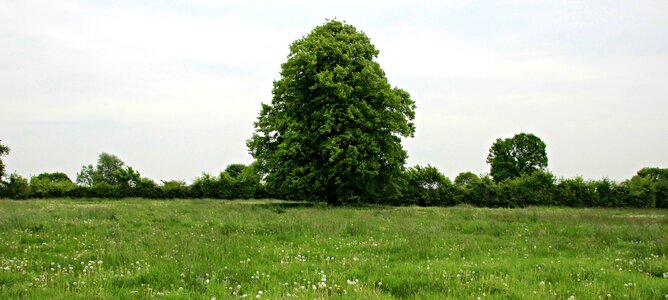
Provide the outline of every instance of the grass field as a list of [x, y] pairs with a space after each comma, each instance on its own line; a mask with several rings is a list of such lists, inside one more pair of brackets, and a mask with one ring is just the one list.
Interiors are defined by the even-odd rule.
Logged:
[[320, 205], [311, 206], [282, 201], [156, 200], [57, 200], [0, 201], [0, 298], [67, 299], [145, 298], [158, 297], [170, 299], [285, 298], [370, 298], [495, 299], [522, 298], [551, 299], [668, 299], [668, 210], [536, 208], [516, 209], [385, 207], [330, 208]]

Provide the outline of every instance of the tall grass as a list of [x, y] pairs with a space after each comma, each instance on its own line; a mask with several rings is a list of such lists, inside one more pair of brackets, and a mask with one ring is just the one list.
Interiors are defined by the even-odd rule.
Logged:
[[644, 209], [581, 209], [533, 207], [522, 209], [388, 207], [333, 208], [281, 201], [161, 200], [83, 200], [58, 199], [21, 201], [0, 200], [0, 298], [50, 298], [87, 299], [160, 297], [169, 299], [284, 298], [365, 298], [498, 299], [502, 298], [575, 299], [664, 299], [668, 294], [668, 211]]

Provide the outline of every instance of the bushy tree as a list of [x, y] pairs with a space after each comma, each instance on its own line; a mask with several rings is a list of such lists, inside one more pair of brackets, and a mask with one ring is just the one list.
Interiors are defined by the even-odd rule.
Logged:
[[637, 176], [644, 177], [645, 177], [653, 181], [657, 181], [668, 180], [668, 168], [667, 168], [645, 167], [647, 168], [643, 168], [637, 172]]
[[132, 167], [128, 166], [129, 167], [123, 167], [115, 171], [113, 175], [114, 180], [115, 184], [119, 185], [125, 188], [131, 188], [136, 186], [140, 184], [142, 178], [139, 172], [135, 171]]
[[4, 145], [1, 143], [2, 141], [0, 140], [0, 183], [5, 175], [6, 167], [3, 161], [2, 160], [2, 156], [8, 155], [11, 150], [8, 146]]
[[189, 188], [184, 181], [174, 180], [168, 181], [162, 181], [162, 185], [161, 187], [162, 193], [165, 198], [172, 198], [170, 199], [179, 198], [188, 198], [190, 195]]
[[595, 191], [592, 185], [581, 177], [579, 175], [578, 177], [561, 179], [556, 186], [555, 197], [556, 202], [560, 205], [574, 207], [580, 207], [593, 206], [591, 201], [595, 195]]
[[89, 187], [93, 186], [97, 183], [101, 182], [101, 178], [97, 175], [96, 171], [92, 165], [86, 165], [82, 166], [81, 171], [77, 173], [76, 182], [78, 184], [82, 186]]
[[529, 133], [519, 133], [511, 138], [503, 139], [497, 139], [490, 149], [487, 161], [491, 167], [490, 174], [497, 183], [507, 179], [518, 177], [522, 174], [529, 174], [538, 170], [543, 170], [547, 167], [548, 163], [545, 144], [541, 139], [534, 135]]
[[256, 131], [247, 143], [250, 152], [266, 176], [267, 188], [276, 191], [285, 197], [316, 200], [325, 199], [330, 203], [386, 199], [399, 194], [401, 186], [401, 177], [407, 155], [401, 145], [401, 138], [414, 135], [414, 115], [415, 105], [406, 91], [390, 86], [380, 65], [374, 61], [378, 52], [367, 36], [350, 25], [334, 20], [317, 27], [306, 36], [292, 43], [287, 61], [281, 66], [281, 78], [274, 82], [272, 104], [263, 104], [255, 127]]
[[643, 168], [637, 172], [637, 174], [630, 179], [622, 182], [621, 186], [626, 192], [625, 204], [634, 207], [651, 207], [668, 208], [668, 169], [664, 168]]
[[656, 207], [656, 187], [651, 178], [642, 176], [635, 176], [630, 179], [622, 182], [622, 187], [625, 189], [626, 193], [624, 201], [624, 206], [635, 207], [642, 207], [651, 208]]
[[637, 177], [641, 177], [649, 179], [652, 182], [656, 204], [656, 207], [661, 208], [668, 208], [668, 168], [643, 168], [637, 172]]
[[227, 167], [225, 171], [221, 172], [218, 177], [205, 173], [200, 177], [196, 178], [190, 188], [193, 197], [202, 198], [233, 199], [248, 199], [263, 196], [261, 180], [261, 175], [254, 163], [249, 166], [239, 164], [232, 164]]
[[256, 198], [265, 197], [262, 182], [262, 175], [258, 168], [256, 164], [252, 164], [248, 166], [245, 166], [237, 176], [233, 177], [234, 181], [235, 191], [235, 198], [244, 199]]
[[247, 167], [246, 165], [242, 164], [229, 164], [224, 171], [226, 173], [232, 177], [233, 178], [235, 178], [239, 176]]
[[454, 182], [455, 186], [462, 187], [466, 186], [471, 180], [474, 180], [479, 178], [476, 174], [466, 171], [468, 172], [462, 172], [456, 176]]
[[8, 182], [6, 186], [6, 190], [7, 196], [18, 199], [24, 199], [30, 197], [30, 187], [29, 183], [27, 179], [13, 172], [9, 177]]
[[491, 207], [508, 206], [507, 201], [503, 201], [503, 199], [499, 199], [499, 187], [490, 176], [477, 177], [477, 176], [466, 183], [467, 184], [463, 187], [457, 189], [458, 194], [455, 198], [460, 202], [477, 206], [486, 207]]
[[218, 179], [215, 177], [207, 173], [203, 173], [202, 176], [195, 178], [193, 182], [190, 187], [192, 195], [197, 198], [214, 198], [218, 197]]
[[591, 206], [602, 207], [617, 207], [622, 206], [624, 201], [622, 192], [620, 187], [618, 183], [607, 178], [603, 178], [605, 179], [591, 181], [589, 183], [595, 194], [591, 202]]
[[554, 205], [553, 194], [556, 182], [554, 175], [545, 171], [540, 170], [528, 174], [524, 173], [518, 177], [506, 180], [499, 184], [501, 194], [499, 201], [505, 202], [504, 206], [518, 207], [522, 207], [530, 205]]
[[45, 172], [47, 173], [42, 173], [38, 175], [31, 178], [32, 179], [33, 178], [41, 180], [48, 180], [52, 182], [67, 182], [72, 183], [72, 181], [69, 177], [69, 176], [64, 173], [60, 172], [55, 172], [51, 173]]
[[33, 197], [62, 197], [66, 195], [77, 187], [70, 179], [67, 175], [61, 172], [55, 172], [53, 173], [42, 173], [36, 176], [31, 177], [30, 182], [30, 189]]
[[424, 206], [445, 205], [453, 205], [452, 184], [449, 179], [442, 174], [438, 169], [430, 165], [423, 167], [418, 165], [408, 169], [406, 173], [406, 186], [402, 198], [401, 204], [408, 204]]
[[108, 153], [101, 153], [98, 158], [97, 164], [94, 168], [92, 165], [85, 165], [77, 175], [76, 181], [79, 185], [91, 187], [92, 186], [103, 185], [129, 187], [136, 185], [140, 180], [140, 174], [131, 167], [126, 167], [124, 162], [116, 156]]

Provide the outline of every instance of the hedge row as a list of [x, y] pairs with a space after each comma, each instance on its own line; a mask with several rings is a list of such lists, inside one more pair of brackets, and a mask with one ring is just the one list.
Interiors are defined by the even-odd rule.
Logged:
[[[469, 172], [461, 174], [452, 182], [435, 168], [430, 166], [424, 167], [417, 166], [407, 170], [404, 177], [402, 195], [396, 198], [377, 200], [373, 203], [397, 205], [442, 206], [465, 204], [483, 207], [521, 207], [533, 205], [550, 206], [668, 208], [668, 169], [646, 168], [639, 171], [637, 175], [630, 179], [620, 183], [606, 179], [600, 180], [585, 180], [581, 178], [559, 179], [549, 172], [539, 171], [498, 182], [487, 176], [480, 177]], [[188, 185], [180, 181], [170, 181], [157, 184], [145, 178], [131, 186], [101, 184], [90, 187], [79, 186], [68, 180], [39, 177], [33, 177], [30, 181], [14, 174], [9, 177], [9, 181], [0, 185], [0, 196], [18, 199], [66, 197], [79, 198], [114, 198], [137, 197], [157, 199], [192, 198], [239, 199], [268, 198], [286, 198], [266, 190], [258, 175], [248, 173], [232, 176], [226, 171], [217, 176], [204, 175]]]
[[583, 207], [627, 207], [650, 208], [668, 208], [668, 169], [649, 168], [641, 169], [635, 177], [620, 183], [607, 179], [586, 181], [580, 177], [568, 179], [556, 179], [553, 174], [543, 171], [537, 171], [531, 174], [525, 174], [515, 178], [497, 182], [488, 176], [479, 177], [470, 173], [461, 173], [453, 183], [432, 167], [423, 168], [417, 167], [408, 171], [408, 183], [403, 197], [396, 199], [394, 203], [398, 205], [445, 206], [460, 204], [467, 204], [483, 207], [524, 207], [529, 205]]
[[159, 185], [151, 180], [144, 178], [132, 186], [122, 185], [99, 184], [92, 186], [80, 186], [68, 180], [64, 181], [55, 181], [40, 179], [34, 177], [29, 181], [20, 176], [13, 174], [9, 177], [9, 181], [0, 188], [0, 197], [17, 199], [40, 198], [57, 198], [61, 197], [80, 198], [118, 198], [137, 197], [153, 199], [213, 198], [220, 199], [241, 199], [264, 198], [263, 189], [258, 180], [242, 176], [235, 178], [226, 173], [222, 173], [217, 178], [206, 174], [196, 180], [189, 186], [181, 181], [167, 181]]

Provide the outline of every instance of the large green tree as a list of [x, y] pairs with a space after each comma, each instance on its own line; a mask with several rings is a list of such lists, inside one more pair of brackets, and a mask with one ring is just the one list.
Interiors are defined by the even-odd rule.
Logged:
[[0, 180], [1, 182], [5, 174], [5, 165], [1, 158], [1, 157], [6, 155], [9, 154], [9, 153], [11, 149], [7, 146], [2, 144], [0, 139]]
[[256, 131], [247, 143], [250, 152], [266, 175], [267, 188], [285, 197], [314, 200], [325, 199], [330, 203], [365, 201], [380, 201], [397, 195], [400, 190], [400, 180], [407, 154], [401, 145], [401, 137], [412, 137], [415, 130], [413, 122], [415, 105], [406, 91], [391, 86], [379, 64], [375, 60], [378, 52], [367, 36], [350, 25], [334, 20], [315, 28], [308, 35], [293, 42], [286, 62], [281, 65], [281, 78], [274, 82], [272, 103], [263, 105], [255, 126]]
[[503, 139], [497, 139], [490, 149], [487, 160], [491, 167], [490, 175], [498, 182], [502, 181], [506, 179], [518, 177], [523, 174], [530, 174], [537, 170], [544, 170], [548, 164], [548, 160], [546, 152], [546, 145], [540, 138], [530, 133], [519, 133], [511, 138]]

